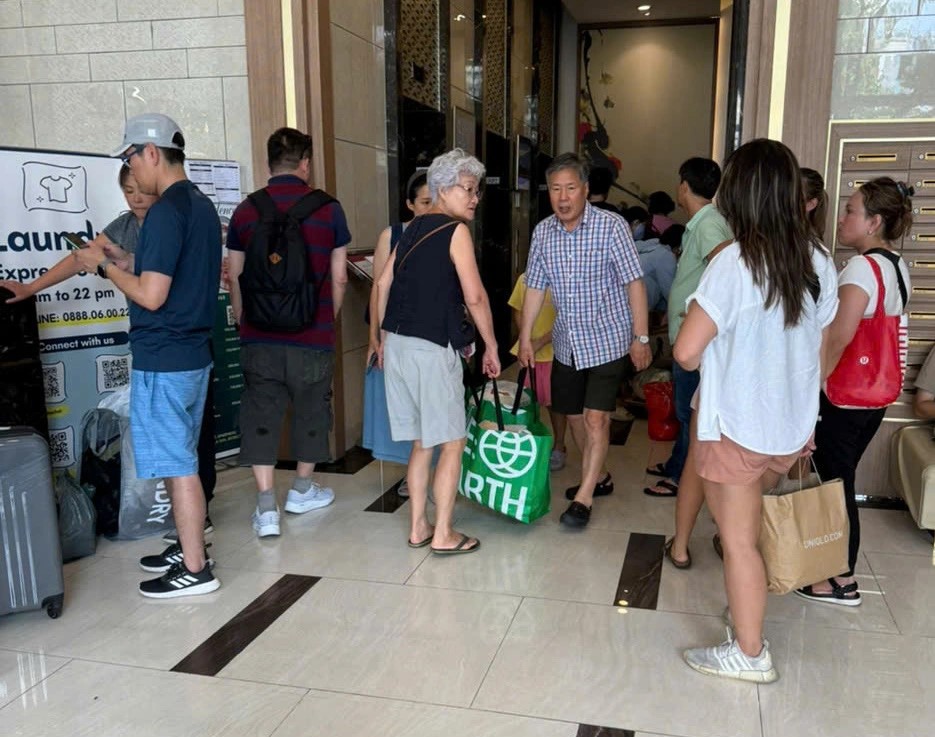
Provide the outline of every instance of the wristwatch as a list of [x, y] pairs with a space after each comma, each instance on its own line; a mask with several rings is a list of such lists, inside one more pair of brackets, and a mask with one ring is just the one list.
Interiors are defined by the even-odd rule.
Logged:
[[635, 340], [639, 342], [639, 343], [643, 345], [647, 345], [650, 343], [650, 339], [648, 335], [639, 335], [635, 336]]
[[97, 274], [102, 278], [108, 278], [106, 271], [108, 266], [114, 262], [108, 257], [104, 257], [106, 258], [97, 266]]

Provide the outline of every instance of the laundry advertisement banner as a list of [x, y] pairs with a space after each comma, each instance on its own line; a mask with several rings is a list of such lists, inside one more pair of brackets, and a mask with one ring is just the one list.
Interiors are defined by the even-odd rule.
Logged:
[[[89, 241], [128, 207], [118, 182], [120, 160], [98, 155], [0, 148], [0, 279], [31, 282], [70, 253], [70, 247], [63, 235], [72, 232]], [[68, 468], [77, 462], [80, 422], [86, 411], [96, 407], [103, 396], [127, 384], [131, 368], [128, 337], [128, 307], [124, 295], [108, 280], [93, 274], [81, 273], [36, 295], [53, 467]], [[218, 206], [220, 213], [228, 215], [240, 198], [240, 174], [237, 162], [192, 161], [185, 164], [191, 178]], [[226, 411], [217, 417], [217, 434], [224, 439], [218, 454], [237, 452], [236, 414]], [[216, 395], [230, 401], [232, 392], [227, 386], [216, 386]], [[223, 376], [228, 384], [235, 373], [227, 364]], [[215, 331], [229, 332], [229, 325], [219, 324]]]

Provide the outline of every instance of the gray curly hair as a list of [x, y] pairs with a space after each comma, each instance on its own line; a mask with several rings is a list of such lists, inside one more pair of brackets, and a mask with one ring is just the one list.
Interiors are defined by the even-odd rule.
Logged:
[[480, 184], [485, 174], [485, 167], [477, 158], [469, 154], [460, 148], [456, 148], [446, 153], [438, 156], [434, 159], [427, 172], [427, 181], [432, 201], [436, 201], [441, 190], [450, 188], [458, 184], [460, 176], [468, 176], [475, 177]]

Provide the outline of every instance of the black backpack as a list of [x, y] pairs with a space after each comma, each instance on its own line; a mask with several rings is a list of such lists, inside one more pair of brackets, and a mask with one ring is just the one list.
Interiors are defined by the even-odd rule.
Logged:
[[239, 278], [243, 308], [243, 319], [256, 329], [273, 332], [298, 332], [313, 324], [317, 308], [320, 283], [316, 284], [309, 270], [307, 245], [302, 232], [302, 222], [316, 211], [336, 200], [321, 190], [315, 190], [305, 195], [286, 212], [281, 212], [265, 188], [248, 195], [248, 199], [258, 211], [260, 218], [246, 251], [244, 269]]

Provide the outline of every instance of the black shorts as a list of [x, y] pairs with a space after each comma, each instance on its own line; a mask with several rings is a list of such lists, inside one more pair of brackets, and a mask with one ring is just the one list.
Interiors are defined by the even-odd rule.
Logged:
[[294, 459], [308, 464], [330, 460], [329, 432], [332, 426], [331, 398], [335, 357], [333, 352], [280, 344], [249, 343], [241, 345], [241, 362], [244, 378], [244, 388], [241, 396], [240, 417], [241, 443], [239, 461], [241, 465], [275, 465], [277, 461], [281, 429], [288, 406], [292, 406], [291, 440]]
[[580, 415], [586, 409], [608, 412], [616, 411], [616, 398], [626, 367], [625, 356], [613, 361], [586, 369], [578, 369], [564, 364], [557, 359], [553, 360], [551, 381], [552, 401], [551, 411], [567, 415]]

